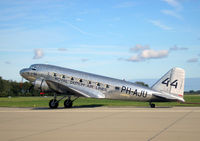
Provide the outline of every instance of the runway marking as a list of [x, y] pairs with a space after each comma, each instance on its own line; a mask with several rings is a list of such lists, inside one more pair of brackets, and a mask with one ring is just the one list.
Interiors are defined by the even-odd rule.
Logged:
[[156, 134], [147, 140], [150, 141], [154, 139], [159, 136], [167, 130], [178, 122], [182, 120], [187, 116], [193, 112], [194, 111], [189, 111], [191, 112], [188, 112], [173, 122], [163, 129]]

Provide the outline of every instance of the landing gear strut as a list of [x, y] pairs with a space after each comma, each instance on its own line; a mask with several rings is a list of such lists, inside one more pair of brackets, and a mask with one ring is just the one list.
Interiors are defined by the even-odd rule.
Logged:
[[[66, 98], [66, 96], [63, 97], [58, 100], [56, 99], [57, 97], [55, 93], [54, 96], [54, 97], [51, 101], [50, 99], [49, 106], [51, 109], [56, 109], [58, 107], [59, 103], [62, 99]], [[71, 96], [68, 96], [68, 100], [67, 98], [64, 102], [64, 107], [67, 108], [72, 108], [73, 102], [80, 97], [77, 97], [73, 100], [71, 100]]]
[[155, 108], [155, 104], [154, 104], [150, 102], [149, 103], [149, 104], [151, 108]]

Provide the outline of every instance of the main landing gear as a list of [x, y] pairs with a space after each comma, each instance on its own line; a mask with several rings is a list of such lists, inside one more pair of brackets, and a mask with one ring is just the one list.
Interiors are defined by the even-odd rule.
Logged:
[[150, 102], [149, 103], [149, 104], [151, 108], [155, 108], [155, 104], [154, 104]]
[[[56, 109], [58, 107], [59, 103], [62, 99], [66, 98], [66, 96], [63, 97], [58, 100], [55, 98], [57, 98], [55, 93], [54, 98], [55, 99], [50, 100], [49, 105], [50, 108], [52, 109]], [[77, 97], [73, 100], [71, 100], [71, 96], [68, 96], [68, 100], [67, 98], [64, 102], [64, 107], [67, 108], [72, 108], [73, 102], [80, 97]]]

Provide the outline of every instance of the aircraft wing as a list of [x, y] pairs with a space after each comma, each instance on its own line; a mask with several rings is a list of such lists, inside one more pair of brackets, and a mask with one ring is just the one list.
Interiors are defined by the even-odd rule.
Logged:
[[47, 80], [46, 81], [46, 82], [50, 88], [57, 92], [64, 94], [71, 95], [75, 95], [84, 97], [101, 98], [105, 98], [105, 95], [99, 91], [92, 89], [86, 88], [88, 87], [82, 87], [78, 85], [72, 85], [67, 83], [67, 84], [61, 81]]
[[163, 93], [158, 93], [154, 94], [151, 94], [154, 96], [158, 98], [163, 99], [167, 101], [179, 101], [184, 102], [186, 101], [182, 98], [177, 96], [171, 95], [173, 94]]

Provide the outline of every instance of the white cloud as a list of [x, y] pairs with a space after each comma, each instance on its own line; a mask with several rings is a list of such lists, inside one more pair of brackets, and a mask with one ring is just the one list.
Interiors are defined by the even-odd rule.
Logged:
[[68, 25], [73, 29], [76, 31], [77, 31], [82, 34], [84, 35], [93, 36], [93, 35], [89, 33], [84, 31], [77, 26], [74, 25], [66, 21], [60, 21], [60, 23], [63, 23]]
[[141, 50], [149, 49], [149, 46], [143, 46], [139, 44], [138, 44], [134, 47], [129, 49], [132, 50], [130, 51], [136, 52], [143, 51]]
[[58, 48], [58, 51], [65, 52], [63, 51], [67, 51], [67, 49], [65, 48]]
[[11, 64], [11, 63], [12, 62], [8, 61], [3, 62], [8, 65]]
[[43, 50], [41, 49], [35, 49], [34, 51], [34, 55], [33, 59], [41, 59], [44, 55]]
[[148, 59], [156, 59], [163, 58], [168, 56], [169, 52], [168, 50], [158, 50], [158, 51], [150, 49], [146, 49], [146, 50], [141, 51], [139, 54], [135, 55], [128, 59], [128, 61], [138, 62], [139, 61], [144, 61]]
[[161, 11], [163, 14], [168, 15], [174, 17], [178, 19], [183, 19], [181, 15], [180, 15], [176, 12], [172, 10], [161, 10]]
[[192, 59], [188, 59], [187, 62], [190, 63], [194, 63], [198, 62], [198, 58], [190, 58]]
[[138, 55], [136, 55], [132, 56], [132, 57], [128, 59], [128, 61], [137, 62], [145, 60], [143, 59]]
[[135, 3], [131, 1], [127, 1], [127, 2], [120, 3], [114, 6], [114, 8], [127, 8], [135, 6]]
[[168, 26], [161, 23], [160, 21], [156, 20], [150, 20], [151, 23], [156, 26], [164, 30], [172, 30], [172, 28]]
[[182, 6], [181, 5], [178, 1], [179, 0], [162, 0], [167, 3], [171, 6], [178, 9], [181, 9]]
[[75, 20], [78, 22], [84, 21], [80, 18], [76, 18]]
[[90, 60], [88, 59], [85, 58], [81, 59], [82, 62], [86, 62]]
[[120, 17], [117, 17], [113, 18], [113, 21], [120, 21], [122, 19]]
[[183, 47], [179, 47], [175, 45], [168, 50], [173, 51], [185, 50], [188, 50], [188, 48]]
[[157, 51], [149, 49], [150, 50], [146, 50], [142, 51], [141, 56], [141, 57], [146, 59], [157, 58], [162, 58], [167, 56], [168, 54], [168, 50], [161, 50]]

